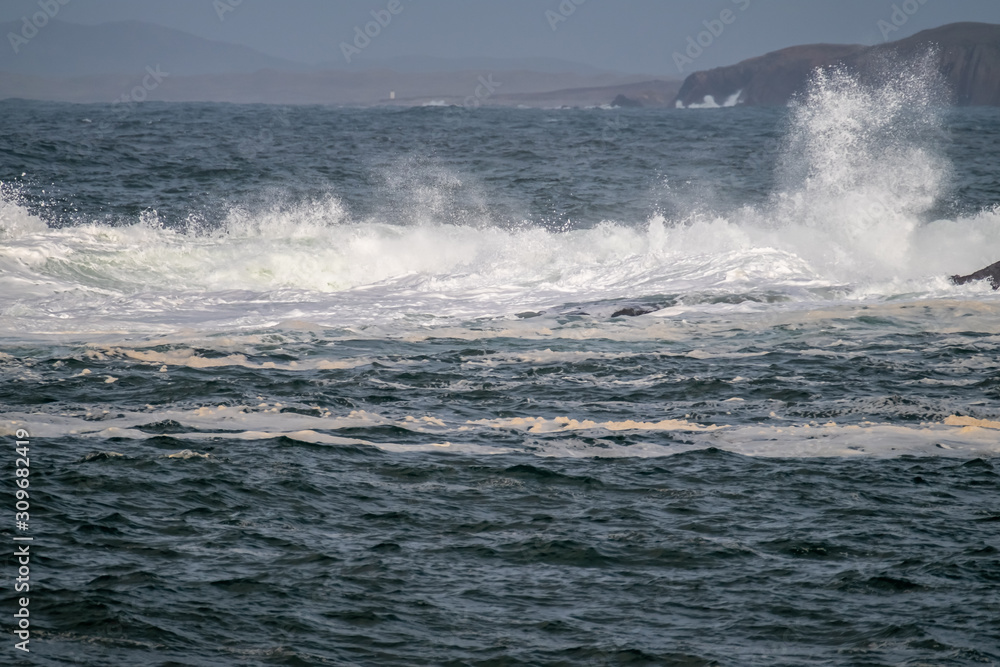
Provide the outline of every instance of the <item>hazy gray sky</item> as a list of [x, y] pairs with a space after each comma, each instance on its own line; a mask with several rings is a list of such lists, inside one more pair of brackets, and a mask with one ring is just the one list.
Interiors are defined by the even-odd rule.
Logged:
[[[340, 43], [354, 40], [354, 28], [372, 20], [371, 11], [384, 10], [394, 1], [403, 8], [354, 61], [415, 55], [457, 58], [474, 56], [558, 58], [626, 72], [677, 75], [674, 52], [683, 53], [693, 38], [712, 27], [719, 35], [701, 35], [706, 47], [689, 70], [724, 65], [790, 45], [819, 42], [877, 44], [895, 17], [902, 29], [889, 33], [893, 40], [927, 28], [958, 21], [1000, 22], [1000, 0], [71, 0], [59, 10], [58, 18], [84, 24], [136, 19], [180, 29], [203, 37], [244, 44], [271, 55], [311, 63], [330, 61], [345, 64]], [[0, 6], [0, 21], [18, 20], [39, 10], [39, 0], [4, 0]], [[724, 10], [729, 10], [727, 26], [718, 21]]]

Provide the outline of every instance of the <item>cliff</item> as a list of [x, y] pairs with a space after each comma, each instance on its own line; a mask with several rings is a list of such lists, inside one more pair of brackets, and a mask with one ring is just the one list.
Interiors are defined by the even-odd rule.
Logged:
[[841, 65], [862, 74], [873, 71], [889, 56], [904, 61], [915, 60], [933, 48], [938, 67], [949, 87], [953, 104], [965, 106], [1000, 106], [1000, 25], [976, 23], [956, 23], [919, 33], [903, 40], [874, 46], [821, 44], [791, 47], [744, 61], [735, 65], [691, 74], [684, 82], [675, 101], [677, 107], [726, 105], [779, 106], [788, 104], [792, 97], [803, 90], [815, 69]]

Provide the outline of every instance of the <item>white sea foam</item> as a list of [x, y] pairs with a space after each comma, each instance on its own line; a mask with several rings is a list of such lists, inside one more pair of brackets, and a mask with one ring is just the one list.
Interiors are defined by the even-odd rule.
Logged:
[[721, 104], [717, 102], [713, 95], [705, 95], [701, 103], [694, 102], [686, 106], [679, 100], [676, 103], [676, 108], [681, 109], [689, 109], [693, 110], [702, 109], [715, 109], [736, 107], [739, 103], [743, 90], [740, 89], [728, 96]]
[[[1000, 211], [985, 211], [974, 217], [921, 225], [904, 209], [871, 223], [851, 192], [801, 224], [788, 220], [809, 209], [798, 198], [779, 202], [774, 212], [788, 216], [783, 220], [763, 210], [736, 211], [729, 218], [693, 216], [681, 225], [656, 215], [642, 229], [609, 222], [588, 230], [553, 232], [537, 228], [511, 230], [432, 224], [408, 227], [346, 221], [335, 217], [328, 226], [316, 226], [314, 210], [300, 226], [293, 220], [299, 211], [256, 219], [254, 227], [197, 235], [142, 225], [120, 228], [93, 225], [47, 230], [15, 204], [4, 204], [3, 227], [9, 236], [0, 248], [1, 310], [9, 317], [31, 319], [33, 328], [117, 330], [115, 314], [135, 322], [164, 323], [167, 328], [197, 324], [199, 311], [211, 322], [235, 304], [259, 313], [257, 324], [306, 317], [328, 325], [331, 310], [349, 315], [351, 307], [378, 320], [386, 311], [464, 318], [508, 315], [521, 310], [551, 308], [563, 303], [629, 298], [658, 294], [780, 292], [794, 300], [801, 291], [832, 287], [847, 298], [868, 299], [910, 293], [939, 297], [949, 294], [988, 294], [986, 286], [952, 287], [945, 275], [968, 272], [997, 260], [991, 249], [1000, 248]], [[170, 322], [171, 313], [193, 317]]]
[[[114, 227], [98, 223], [51, 229], [17, 202], [16, 193], [0, 188], [0, 307], [6, 332], [155, 332], [190, 327], [248, 327], [302, 318], [321, 326], [388, 323], [405, 317], [433, 317], [437, 321], [505, 316], [567, 304], [657, 295], [778, 293], [781, 301], [868, 300], [904, 295], [938, 298], [959, 294], [989, 299], [986, 285], [951, 286], [946, 275], [970, 272], [1000, 259], [1000, 208], [953, 220], [922, 221], [944, 190], [949, 170], [933, 143], [939, 121], [929, 76], [918, 68], [895, 76], [873, 92], [842, 71], [817, 75], [807, 98], [793, 110], [784, 154], [781, 184], [767, 203], [721, 213], [695, 208], [676, 220], [653, 214], [647, 221], [609, 221], [590, 229], [552, 231], [533, 226], [506, 228], [482, 223], [453, 224], [444, 194], [434, 187], [411, 188], [415, 213], [411, 225], [354, 219], [335, 196], [295, 208], [253, 212], [235, 208], [221, 227], [212, 231], [166, 229], [151, 214], [132, 226]], [[748, 312], [769, 306], [751, 302], [713, 306], [710, 299], [687, 301], [659, 314], [670, 317], [717, 308]]]
[[[63, 414], [57, 415], [8, 413], [0, 424], [0, 435], [13, 435], [17, 429], [30, 426], [33, 437], [55, 441], [67, 437], [95, 439], [95, 447], [108, 438], [140, 442], [162, 434], [200, 449], [208, 442], [269, 440], [281, 437], [312, 444], [334, 446], [368, 446], [388, 451], [446, 451], [488, 454], [527, 451], [539, 456], [564, 458], [609, 457], [648, 458], [714, 448], [747, 456], [788, 458], [938, 456], [958, 458], [994, 457], [1000, 454], [1000, 422], [952, 415], [941, 422], [908, 425], [868, 422], [860, 424], [814, 423], [720, 426], [667, 417], [659, 421], [598, 422], [567, 417], [529, 417], [449, 423], [433, 416], [390, 419], [363, 410], [340, 416], [318, 409], [315, 416], [281, 412], [276, 404], [251, 407], [205, 407], [193, 410], [158, 410], [147, 413], [117, 411], [115, 416], [96, 420], [94, 415]], [[426, 436], [432, 441], [418, 445], [335, 435], [338, 430], [378, 427], [387, 425]], [[532, 437], [524, 446], [481, 444], [497, 440], [489, 434], [497, 431]], [[195, 431], [161, 434], [150, 428], [150, 422], [173, 421]], [[674, 444], [657, 444], [645, 439], [652, 433], [673, 433], [683, 436]], [[172, 458], [205, 458], [189, 448], [173, 454]], [[637, 441], [627, 446], [615, 439], [603, 437], [630, 434]], [[225, 449], [218, 449], [212, 456], [225, 457]]]

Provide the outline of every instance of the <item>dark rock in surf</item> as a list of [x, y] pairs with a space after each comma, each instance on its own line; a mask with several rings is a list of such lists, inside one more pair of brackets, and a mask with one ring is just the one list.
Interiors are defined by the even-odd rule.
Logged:
[[951, 281], [957, 285], [963, 285], [972, 282], [988, 280], [994, 290], [1000, 290], [1000, 261], [976, 272], [965, 276], [960, 276], [956, 275], [951, 277]]
[[818, 44], [792, 47], [747, 60], [731, 66], [696, 72], [687, 77], [678, 94], [675, 105], [679, 107], [706, 104], [711, 97], [717, 105], [784, 106], [797, 94], [804, 90], [811, 74], [817, 68], [830, 66], [864, 49], [863, 46]]
[[623, 94], [620, 94], [612, 101], [611, 106], [617, 108], [637, 108], [642, 107], [642, 103], [639, 101], [628, 97]]
[[612, 318], [620, 317], [624, 316], [629, 317], [636, 317], [654, 312], [656, 312], [657, 308], [629, 307], [618, 310], [612, 314]]

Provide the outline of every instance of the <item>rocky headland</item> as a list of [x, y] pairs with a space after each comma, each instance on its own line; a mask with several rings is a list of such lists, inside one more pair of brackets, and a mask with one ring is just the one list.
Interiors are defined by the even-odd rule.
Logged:
[[1000, 25], [977, 23], [956, 23], [921, 32], [906, 39], [874, 46], [821, 44], [790, 47], [729, 66], [693, 73], [684, 81], [675, 101], [678, 108], [693, 108], [709, 106], [783, 106], [804, 90], [813, 72], [818, 68], [844, 67], [863, 76], [874, 74], [887, 62], [906, 63], [915, 62], [930, 53], [947, 87], [948, 101], [958, 106], [1000, 106]]

